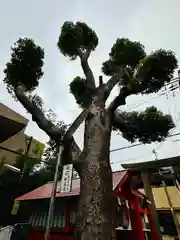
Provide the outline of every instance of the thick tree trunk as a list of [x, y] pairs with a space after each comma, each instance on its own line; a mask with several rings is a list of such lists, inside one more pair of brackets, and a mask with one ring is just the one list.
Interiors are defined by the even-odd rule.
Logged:
[[115, 229], [114, 221], [115, 217], [115, 198], [112, 193], [113, 189], [112, 182], [112, 172], [109, 159], [109, 152], [110, 138], [111, 128], [109, 124], [109, 116], [105, 109], [103, 104], [99, 104], [95, 103], [92, 108], [89, 117], [86, 121], [84, 143], [84, 161], [83, 168], [81, 174], [81, 190], [79, 202], [78, 211], [74, 236], [74, 239], [79, 240], [108, 240], [115, 239], [113, 235], [114, 235]]

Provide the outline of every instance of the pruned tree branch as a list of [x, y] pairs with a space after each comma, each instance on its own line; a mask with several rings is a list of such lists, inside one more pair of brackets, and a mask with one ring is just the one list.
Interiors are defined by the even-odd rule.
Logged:
[[131, 90], [130, 90], [126, 87], [122, 87], [118, 96], [116, 96], [112, 102], [110, 104], [108, 108], [110, 111], [114, 112], [119, 106], [127, 104], [126, 103], [126, 99], [129, 95], [133, 94]]
[[[59, 142], [62, 137], [62, 134], [61, 129], [57, 128], [54, 124], [47, 119], [44, 114], [38, 106], [37, 106], [31, 102], [31, 101], [26, 95], [22, 86], [20, 85], [18, 85], [15, 89], [15, 93], [17, 98], [19, 101], [23, 106], [32, 116], [33, 121], [35, 121], [41, 130], [42, 129], [49, 137], [57, 142]], [[72, 156], [72, 162], [75, 166], [79, 161], [79, 157], [81, 153], [81, 151], [74, 139], [72, 136], [71, 140]]]
[[109, 96], [110, 94], [113, 89], [117, 84], [123, 76], [124, 73], [123, 68], [120, 68], [118, 72], [119, 73], [117, 73], [111, 77], [105, 85], [105, 101]]
[[[130, 87], [131, 86], [131, 82], [133, 82], [133, 78], [130, 75], [126, 68], [123, 69], [124, 74], [128, 77], [130, 84], [128, 86], [124, 86], [122, 87], [118, 96], [116, 96], [109, 106], [109, 108], [112, 112], [116, 110], [120, 105], [125, 105], [126, 103], [126, 98], [131, 95], [136, 93], [138, 91], [134, 88]], [[116, 78], [114, 81], [112, 80], [111, 84], [115, 83]]]
[[88, 59], [90, 55], [91, 51], [90, 50], [85, 53], [83, 53], [79, 51], [80, 61], [81, 59], [81, 64], [85, 77], [86, 75], [87, 87], [89, 87], [91, 89], [95, 89], [96, 85], [95, 87], [95, 79], [92, 71], [89, 65], [88, 60]]
[[81, 157], [80, 157], [82, 152], [81, 151], [79, 147], [75, 141], [73, 137], [72, 142], [71, 148], [72, 150], [72, 161], [75, 169], [81, 177], [81, 174], [83, 162]]
[[35, 121], [39, 127], [41, 129], [51, 138], [55, 140], [57, 140], [57, 138], [61, 139], [61, 134], [60, 130], [53, 125], [45, 116], [44, 114], [39, 107], [32, 103], [31, 101], [26, 95], [24, 91], [24, 89], [22, 85], [18, 85], [15, 89], [15, 92], [16, 96], [19, 101], [23, 106], [32, 116], [33, 121]]

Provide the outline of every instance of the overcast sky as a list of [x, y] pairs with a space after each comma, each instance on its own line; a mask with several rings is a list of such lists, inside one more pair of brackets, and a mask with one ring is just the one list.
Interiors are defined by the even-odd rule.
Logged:
[[[34, 39], [36, 43], [45, 49], [45, 58], [44, 75], [41, 81], [38, 89], [38, 93], [44, 100], [46, 109], [52, 108], [57, 114], [59, 120], [63, 120], [67, 123], [71, 123], [78, 114], [79, 110], [72, 95], [70, 94], [68, 85], [73, 78], [78, 75], [83, 75], [78, 61], [70, 61], [60, 54], [56, 46], [61, 27], [64, 21], [83, 21], [90, 25], [97, 33], [99, 40], [99, 45], [96, 51], [91, 54], [90, 62], [96, 78], [101, 74], [101, 63], [106, 60], [111, 47], [118, 37], [124, 37], [139, 41], [145, 45], [147, 53], [159, 48], [172, 49], [180, 61], [180, 33], [179, 28], [180, 16], [179, 14], [180, 4], [179, 0], [134, 0], [120, 1], [116, 0], [112, 1], [108, 0], [73, 0], [75, 1], [54, 0], [50, 1], [46, 0], [18, 0], [14, 1], [6, 0], [0, 0], [0, 40], [0, 101], [29, 119], [30, 121], [26, 133], [41, 141], [46, 142], [48, 138], [32, 121], [30, 117], [18, 102], [14, 102], [1, 81], [4, 77], [3, 72], [4, 67], [10, 56], [10, 46], [20, 37], [29, 37]], [[114, 162], [113, 169], [120, 169], [121, 162], [141, 161], [145, 161], [153, 159], [152, 150], [156, 146], [159, 158], [178, 155], [180, 151], [180, 143], [172, 141], [180, 138], [177, 136], [160, 145], [141, 146], [117, 152], [111, 153], [111, 161]], [[142, 109], [148, 106], [155, 105], [165, 112], [171, 112], [176, 123], [180, 114], [179, 100], [180, 102], [180, 94], [178, 90], [174, 99], [172, 95], [167, 99], [164, 97], [148, 96], [150, 97], [130, 97], [127, 102], [127, 109], [136, 110]], [[113, 133], [111, 149], [130, 145], [130, 143]], [[79, 144], [82, 145], [83, 137], [83, 125], [75, 135]], [[177, 123], [177, 128], [173, 130], [173, 133], [180, 132], [180, 128]], [[137, 107], [135, 105], [145, 100], [145, 103]]]

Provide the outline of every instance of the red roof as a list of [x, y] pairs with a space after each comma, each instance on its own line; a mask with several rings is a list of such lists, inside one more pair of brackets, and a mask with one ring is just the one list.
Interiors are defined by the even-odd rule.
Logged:
[[[52, 186], [52, 182], [41, 186], [38, 188], [19, 197], [16, 200], [20, 201], [25, 200], [42, 199], [51, 197]], [[80, 191], [80, 179], [75, 179], [73, 180], [72, 181], [72, 187], [70, 192], [64, 193], [65, 192], [61, 193], [60, 190], [60, 182], [58, 182], [56, 197], [63, 197], [79, 195]], [[113, 189], [114, 191], [118, 184], [118, 188], [127, 178], [127, 171], [119, 171], [113, 173]]]

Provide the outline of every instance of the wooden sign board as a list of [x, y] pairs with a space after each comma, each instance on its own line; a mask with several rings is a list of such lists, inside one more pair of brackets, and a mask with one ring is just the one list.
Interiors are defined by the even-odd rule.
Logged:
[[20, 201], [15, 200], [14, 203], [11, 213], [11, 215], [17, 215], [20, 203]]
[[71, 191], [72, 177], [73, 168], [73, 164], [67, 164], [69, 165], [65, 165], [63, 168], [63, 172], [61, 182], [61, 192], [69, 192]]

